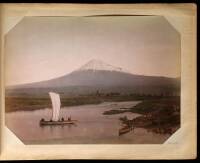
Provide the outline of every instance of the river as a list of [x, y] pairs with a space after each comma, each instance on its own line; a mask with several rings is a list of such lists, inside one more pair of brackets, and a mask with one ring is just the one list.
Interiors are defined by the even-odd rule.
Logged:
[[74, 119], [79, 121], [75, 125], [53, 126], [45, 126], [41, 127], [39, 124], [40, 119], [43, 118], [48, 121], [51, 117], [51, 109], [47, 108], [31, 111], [19, 111], [6, 113], [6, 125], [20, 140], [26, 144], [158, 144], [163, 143], [170, 136], [167, 134], [158, 134], [149, 132], [145, 129], [141, 128], [137, 128], [130, 132], [126, 134], [119, 136], [118, 132], [121, 127], [121, 123], [118, 118], [126, 115], [130, 119], [137, 117], [140, 114], [130, 113], [128, 112], [119, 114], [109, 115], [103, 115], [102, 113], [109, 110], [113, 109], [128, 108], [133, 106], [139, 103], [139, 101], [129, 101], [127, 102], [106, 102], [96, 105], [87, 105], [66, 107], [62, 107], [61, 110], [60, 117], [64, 117], [65, 119], [70, 116]]

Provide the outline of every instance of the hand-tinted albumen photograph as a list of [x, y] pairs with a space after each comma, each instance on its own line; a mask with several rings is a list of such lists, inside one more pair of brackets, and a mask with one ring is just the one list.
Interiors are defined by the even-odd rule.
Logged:
[[181, 90], [180, 85], [181, 75], [180, 70], [181, 48], [180, 35], [174, 27], [169, 23], [165, 17], [159, 16], [110, 16], [106, 16], [66, 17], [25, 17], [12, 28], [5, 36], [5, 122], [8, 129], [25, 144], [162, 144], [180, 128], [180, 95]]

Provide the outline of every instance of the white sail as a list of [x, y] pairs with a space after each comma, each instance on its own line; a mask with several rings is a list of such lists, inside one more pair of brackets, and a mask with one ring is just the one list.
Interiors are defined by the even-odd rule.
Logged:
[[60, 98], [59, 94], [53, 93], [54, 92], [49, 92], [49, 94], [51, 98], [52, 104], [52, 109], [53, 107], [52, 112], [52, 121], [58, 121], [59, 119], [60, 107], [61, 105]]

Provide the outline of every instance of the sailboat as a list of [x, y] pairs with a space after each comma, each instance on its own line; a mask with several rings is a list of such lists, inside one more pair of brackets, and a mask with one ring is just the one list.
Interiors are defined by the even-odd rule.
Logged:
[[52, 106], [52, 116], [51, 120], [48, 121], [43, 119], [40, 120], [40, 125], [59, 125], [70, 124], [74, 124], [76, 120], [71, 120], [71, 118], [68, 118], [66, 121], [64, 118], [60, 119], [59, 118], [61, 104], [60, 99], [60, 95], [56, 93], [52, 92], [49, 92], [50, 98], [51, 98]]

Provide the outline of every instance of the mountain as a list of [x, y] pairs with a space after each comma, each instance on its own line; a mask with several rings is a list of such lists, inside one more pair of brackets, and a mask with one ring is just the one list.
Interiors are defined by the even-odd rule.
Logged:
[[131, 89], [134, 91], [141, 91], [145, 93], [145, 89], [149, 92], [160, 90], [172, 89], [178, 89], [180, 85], [179, 83], [180, 81], [179, 79], [173, 78], [162, 77], [150, 76], [136, 75], [129, 72], [119, 67], [116, 67], [98, 60], [92, 60], [87, 63], [78, 69], [64, 76], [49, 80], [27, 84], [18, 85], [11, 88], [17, 89], [40, 88], [38, 89], [46, 88], [51, 89], [55, 88], [63, 90], [68, 87], [74, 88], [78, 88], [82, 87], [87, 88], [87, 90], [93, 89], [93, 90], [97, 89], [108, 90], [118, 90], [122, 88], [125, 92]]

